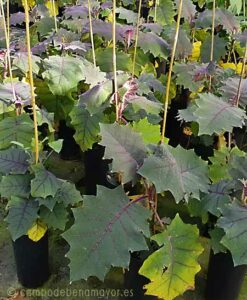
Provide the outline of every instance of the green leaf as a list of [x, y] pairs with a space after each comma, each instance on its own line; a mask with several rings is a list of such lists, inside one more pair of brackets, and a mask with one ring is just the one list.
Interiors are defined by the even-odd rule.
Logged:
[[[96, 58], [97, 64], [103, 72], [111, 72], [113, 71], [112, 58], [112, 49], [110, 48], [103, 49], [99, 47], [96, 51]], [[126, 71], [131, 71], [132, 66], [132, 62], [131, 55], [121, 51], [116, 51], [117, 70]]]
[[202, 160], [195, 154], [193, 150], [186, 150], [179, 146], [176, 148], [171, 147], [171, 146], [163, 144], [156, 148], [156, 152], [148, 157], [138, 172], [141, 175], [146, 178], [154, 184], [158, 193], [166, 191], [170, 191], [174, 197], [177, 203], [183, 199], [187, 200], [192, 197], [199, 199], [200, 190], [206, 192], [208, 189], [209, 178], [208, 180], [208, 168], [206, 162]]
[[202, 196], [201, 200], [203, 207], [204, 210], [208, 211], [214, 215], [218, 217], [221, 215], [221, 209], [227, 204], [231, 202], [231, 199], [230, 194], [233, 187], [230, 181], [225, 181], [223, 180], [219, 182], [219, 183], [211, 185], [209, 189], [208, 194]]
[[[27, 52], [18, 52], [13, 60], [13, 66], [15, 66], [21, 70], [25, 75], [29, 72], [28, 57], [28, 56]], [[38, 56], [32, 55], [32, 68], [34, 73], [37, 74], [39, 73], [40, 66], [41, 60]]]
[[56, 153], [60, 153], [61, 150], [63, 145], [63, 139], [58, 139], [60, 140], [53, 141], [48, 143], [49, 147], [51, 147]]
[[41, 206], [40, 211], [40, 216], [42, 220], [46, 223], [49, 228], [64, 230], [67, 222], [68, 220], [68, 213], [63, 203], [57, 203], [52, 210], [49, 209], [44, 206]]
[[210, 238], [210, 242], [212, 249], [214, 253], [215, 254], [219, 253], [226, 252], [227, 249], [222, 245], [221, 241], [223, 237], [225, 234], [224, 230], [221, 228], [215, 227], [214, 229], [209, 231]]
[[71, 123], [74, 127], [75, 131], [74, 137], [76, 141], [80, 146], [82, 151], [85, 151], [89, 149], [92, 149], [93, 144], [97, 141], [98, 141], [98, 137], [100, 130], [99, 122], [102, 121], [103, 117], [102, 113], [92, 114], [90, 114], [86, 108], [82, 105], [78, 105], [73, 108], [73, 109], [70, 114], [71, 119]]
[[0, 192], [1, 196], [6, 198], [8, 199], [12, 196], [14, 196], [24, 198], [28, 197], [30, 194], [30, 179], [31, 179], [29, 174], [25, 175], [21, 174], [22, 175], [11, 175], [3, 176], [1, 181], [0, 184]]
[[[220, 37], [217, 35], [215, 35], [214, 46], [213, 60], [215, 61], [219, 61], [220, 59], [225, 57], [226, 53], [226, 47], [228, 43], [228, 41], [224, 38]], [[209, 62], [210, 61], [211, 41], [211, 36], [208, 36], [203, 43], [201, 47], [201, 61], [205, 63]]]
[[192, 92], [197, 92], [202, 85], [203, 84], [202, 81], [197, 81], [196, 82], [195, 77], [198, 67], [198, 65], [194, 63], [190, 63], [186, 64], [182, 63], [175, 63], [173, 70], [177, 77], [176, 80], [177, 85], [180, 85], [185, 87], [183, 88], [187, 88]]
[[82, 279], [86, 279], [91, 276], [97, 276], [101, 281], [110, 269], [112, 265], [124, 268], [128, 268], [130, 260], [130, 252], [144, 250], [148, 249], [146, 243], [144, 236], [149, 237], [149, 225], [147, 221], [151, 213], [135, 200], [130, 202], [121, 185], [114, 189], [108, 189], [102, 186], [97, 186], [97, 196], [84, 196], [84, 206], [73, 210], [75, 221], [74, 225], [62, 235], [70, 245], [70, 249], [67, 255], [70, 260], [70, 275], [71, 281]]
[[25, 147], [30, 147], [33, 135], [33, 123], [29, 116], [25, 114], [20, 114], [22, 115], [12, 117], [8, 117], [0, 121], [0, 149], [2, 149], [7, 148], [11, 146], [11, 142], [17, 142], [21, 143]]
[[47, 196], [49, 197], [43, 198], [36, 198], [35, 201], [37, 201], [39, 204], [39, 206], [43, 206], [47, 207], [51, 212], [53, 210], [57, 202], [55, 197]]
[[[234, 103], [236, 103], [237, 96], [240, 78], [237, 76], [235, 77], [229, 77], [225, 82], [224, 80], [223, 85], [220, 89], [222, 93], [222, 96], [226, 98], [229, 102], [231, 101]], [[247, 80], [246, 78], [242, 79], [242, 80], [240, 92], [239, 104], [244, 108], [246, 107], [247, 103]]]
[[54, 116], [55, 120], [66, 120], [66, 117], [67, 119], [69, 113], [74, 106], [75, 101], [70, 97], [68, 96], [63, 96], [53, 95], [49, 89], [49, 88], [46, 82], [42, 80], [37, 79], [35, 81], [35, 85], [36, 89], [35, 91], [37, 95], [37, 102], [44, 107], [51, 113], [54, 113]]
[[[158, 7], [157, 5], [156, 17], [156, 21], [160, 24], [164, 26], [167, 25], [169, 25], [174, 22], [175, 12], [174, 2], [171, 0], [160, 0], [159, 3]], [[155, 14], [155, 8], [151, 8], [149, 14], [149, 16], [154, 18]]]
[[[215, 27], [222, 25], [224, 29], [226, 29], [228, 33], [232, 34], [238, 32], [240, 29], [240, 24], [236, 17], [229, 11], [225, 9], [216, 8], [215, 25]], [[212, 24], [212, 10], [206, 9], [201, 13], [196, 21], [196, 27], [209, 28], [211, 28]]]
[[37, 218], [38, 217], [37, 213], [38, 213], [38, 203], [32, 200], [15, 197], [12, 197], [10, 202], [9, 203], [9, 211], [6, 220], [8, 224], [8, 228], [14, 241], [20, 237], [27, 234], [28, 229], [31, 227]]
[[221, 243], [231, 252], [234, 264], [234, 266], [240, 265], [247, 264], [247, 250], [246, 252], [247, 246], [247, 207], [243, 206], [236, 202], [234, 202], [222, 208], [222, 216], [219, 220], [217, 224], [219, 227], [223, 228], [225, 232], [225, 236], [222, 238]]
[[61, 186], [58, 190], [55, 196], [55, 200], [59, 203], [63, 203], [65, 206], [66, 208], [68, 205], [72, 205], [80, 202], [82, 199], [80, 192], [76, 189], [75, 185], [67, 181], [64, 181]]
[[8, 148], [8, 149], [0, 151], [0, 173], [5, 174], [25, 174], [29, 166], [28, 159], [29, 161], [29, 156], [23, 149], [17, 148]]
[[102, 138], [101, 145], [105, 146], [105, 150], [104, 159], [113, 159], [112, 166], [112, 171], [121, 173], [122, 177], [122, 183], [126, 183], [130, 181], [134, 181], [137, 175], [136, 173], [138, 169], [142, 163], [146, 155], [146, 149], [141, 137], [140, 134], [136, 133], [130, 126], [122, 126], [116, 123], [114, 124], [100, 124], [100, 130]]
[[148, 144], [152, 143], [157, 144], [160, 140], [160, 125], [154, 125], [149, 123], [146, 117], [145, 119], [143, 119], [138, 122], [134, 122], [133, 127], [133, 128], [136, 132], [140, 133], [142, 137], [144, 142]]
[[119, 7], [116, 9], [116, 13], [119, 14], [118, 17], [119, 19], [126, 20], [127, 24], [135, 24], [137, 23], [138, 15], [137, 13], [136, 13], [132, 10], [127, 9], [123, 7]]
[[46, 170], [43, 165], [39, 164], [32, 166], [32, 168], [34, 172], [35, 177], [31, 181], [31, 195], [34, 197], [40, 197], [45, 198], [49, 196], [55, 196], [56, 193], [61, 185], [61, 181], [55, 177], [52, 173]]
[[85, 79], [84, 66], [81, 60], [70, 56], [50, 56], [49, 58], [44, 60], [44, 66], [45, 70], [42, 75], [45, 80], [46, 80], [49, 87], [51, 91], [54, 95], [66, 95], [72, 91], [77, 88], [78, 83], [82, 80]]
[[195, 275], [199, 272], [201, 268], [197, 261], [199, 255], [202, 253], [203, 249], [199, 241], [199, 231], [195, 225], [184, 224], [178, 215], [178, 213], [172, 222], [165, 231], [152, 237], [153, 240], [156, 241], [161, 248], [149, 256], [144, 262], [138, 273], [148, 278], [151, 282], [144, 286], [147, 295], [153, 295], [165, 300], [171, 300], [182, 294], [187, 290], [194, 289], [195, 283]]
[[167, 58], [167, 57], [169, 53], [169, 44], [163, 39], [154, 33], [152, 32], [142, 32], [140, 31], [139, 33], [138, 46], [146, 53], [150, 52], [154, 57], [158, 57]]
[[241, 13], [242, 7], [243, 4], [241, 0], [230, 0], [230, 6], [228, 7], [228, 11], [229, 10], [234, 14], [240, 15], [239, 14]]
[[[110, 100], [113, 93], [112, 78], [110, 78], [99, 84], [94, 86], [81, 95], [80, 96], [79, 105], [85, 105], [90, 114], [95, 114], [101, 111], [102, 111], [102, 106], [106, 107], [111, 105], [110, 104]], [[120, 73], [117, 77], [118, 85], [119, 87], [125, 83], [128, 79], [128, 74]]]
[[[195, 18], [196, 11], [196, 7], [193, 3], [192, 0], [184, 0], [183, 3], [181, 16], [186, 19], [190, 22]], [[177, 10], [178, 10], [179, 2], [178, 0], [175, 0]]]
[[[193, 111], [194, 119], [199, 125], [199, 130], [198, 135], [206, 134], [210, 135], [214, 133], [219, 134], [226, 132], [232, 132], [233, 127], [242, 127], [246, 118], [245, 111], [239, 108], [228, 103], [221, 98], [209, 93], [199, 94], [199, 99], [196, 100], [196, 106]], [[185, 120], [186, 121], [192, 121], [190, 120]]]

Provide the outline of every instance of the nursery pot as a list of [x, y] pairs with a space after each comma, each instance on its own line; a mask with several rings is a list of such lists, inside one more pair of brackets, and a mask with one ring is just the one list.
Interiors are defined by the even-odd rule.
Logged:
[[230, 252], [224, 253], [213, 254], [211, 250], [208, 270], [206, 292], [206, 300], [237, 300], [244, 278], [247, 273], [247, 265], [245, 265], [234, 267], [232, 257]]
[[107, 179], [107, 175], [109, 170], [109, 166], [110, 160], [103, 159], [105, 149], [102, 145], [94, 144], [92, 149], [89, 150], [85, 152], [85, 184], [86, 194], [91, 194], [96, 195], [96, 187], [97, 185], [101, 185], [105, 186], [109, 188], [113, 188], [114, 186]]
[[13, 242], [14, 253], [16, 264], [18, 280], [24, 287], [29, 288], [35, 288], [40, 286], [47, 281], [49, 276], [48, 253], [48, 234], [46, 233], [39, 241], [35, 242], [29, 239], [26, 235], [19, 238]]
[[144, 295], [145, 293], [145, 289], [143, 288], [145, 284], [149, 283], [149, 280], [145, 277], [140, 275], [138, 272], [147, 256], [141, 252], [133, 252], [135, 253], [131, 253], [131, 257], [130, 261], [129, 270], [126, 271], [124, 275], [124, 287], [129, 290], [131, 290], [132, 294], [130, 298], [128, 299], [137, 300], [147, 300], [151, 300], [156, 299], [156, 298], [152, 296], [148, 296]]

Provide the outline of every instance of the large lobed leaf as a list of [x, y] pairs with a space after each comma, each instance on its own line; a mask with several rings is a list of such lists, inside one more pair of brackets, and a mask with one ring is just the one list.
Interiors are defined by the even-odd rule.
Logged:
[[157, 148], [155, 153], [149, 156], [144, 162], [143, 166], [139, 169], [138, 173], [152, 182], [155, 186], [158, 193], [166, 191], [170, 191], [177, 202], [185, 198], [187, 200], [191, 196], [199, 200], [200, 191], [206, 192], [208, 189], [209, 178], [208, 180], [208, 168], [206, 162], [202, 161], [194, 152], [193, 150], [186, 150], [179, 146], [176, 148], [170, 147], [172, 146], [162, 144]]
[[51, 91], [54, 95], [65, 95], [67, 94], [76, 88], [78, 83], [85, 78], [84, 69], [84, 65], [81, 60], [70, 56], [50, 56], [49, 58], [44, 60], [44, 66], [45, 70], [42, 75], [45, 80], [46, 80], [49, 87]]
[[224, 229], [226, 235], [222, 238], [221, 243], [231, 252], [233, 260], [235, 266], [240, 265], [247, 264], [247, 207], [240, 204], [236, 202], [234, 202], [222, 208], [222, 216], [218, 222], [218, 226]]
[[[221, 98], [209, 93], [199, 94], [199, 99], [197, 99], [194, 107], [193, 114], [194, 118], [193, 121], [195, 121], [199, 124], [199, 130], [198, 134], [201, 135], [206, 134], [210, 135], [214, 133], [221, 134], [226, 131], [231, 132], [233, 129], [233, 127], [242, 127], [246, 118], [245, 111], [225, 101]], [[192, 121], [191, 119], [187, 119], [183, 117], [185, 117], [184, 110], [180, 110], [180, 119], [184, 119], [186, 121]], [[192, 108], [190, 106], [187, 110]], [[182, 117], [181, 112], [183, 115]]]
[[34, 172], [34, 177], [31, 182], [31, 193], [32, 197], [38, 197], [45, 198], [49, 196], [53, 196], [54, 197], [61, 185], [61, 180], [60, 180], [54, 175], [50, 172], [45, 169], [43, 165], [39, 164], [32, 166], [32, 168]]
[[122, 177], [122, 183], [126, 183], [130, 181], [134, 181], [136, 178], [136, 173], [143, 161], [146, 156], [146, 149], [140, 134], [136, 133], [131, 127], [126, 126], [122, 126], [116, 123], [114, 124], [100, 124], [100, 130], [102, 138], [101, 145], [105, 146], [105, 150], [104, 159], [113, 159], [112, 167], [112, 171], [121, 173]]
[[121, 185], [114, 189], [108, 189], [102, 186], [97, 186], [97, 196], [84, 196], [84, 206], [73, 210], [75, 221], [74, 225], [62, 235], [70, 245], [70, 249], [67, 256], [70, 258], [70, 275], [71, 281], [82, 279], [86, 279], [91, 276], [97, 276], [101, 281], [112, 266], [117, 266], [127, 268], [130, 260], [130, 252], [147, 249], [147, 247], [144, 236], [149, 236], [149, 226], [147, 221], [150, 216], [150, 212], [141, 205], [135, 201], [130, 202]]
[[195, 283], [194, 277], [201, 269], [197, 261], [198, 257], [202, 252], [203, 248], [199, 241], [199, 231], [195, 225], [185, 224], [183, 223], [178, 214], [177, 214], [173, 221], [164, 232], [155, 235], [152, 238], [161, 248], [149, 256], [144, 262], [139, 272], [142, 275], [150, 279], [151, 283], [145, 284], [146, 294], [149, 295], [153, 295], [165, 300], [171, 300], [182, 294], [187, 290], [194, 289]]
[[26, 147], [30, 147], [31, 142], [33, 135], [33, 123], [29, 116], [27, 114], [23, 114], [21, 115], [12, 117], [8, 117], [4, 119], [0, 122], [0, 149], [4, 149], [10, 147], [12, 142], [18, 142], [20, 143]]
[[74, 137], [76, 141], [80, 146], [82, 151], [84, 151], [88, 149], [92, 149], [93, 144], [98, 140], [98, 137], [100, 130], [99, 122], [102, 121], [103, 117], [102, 113], [93, 114], [93, 115], [89, 113], [89, 111], [83, 106], [85, 105], [76, 105], [72, 110], [70, 114], [71, 119], [71, 123], [74, 127], [75, 131]]

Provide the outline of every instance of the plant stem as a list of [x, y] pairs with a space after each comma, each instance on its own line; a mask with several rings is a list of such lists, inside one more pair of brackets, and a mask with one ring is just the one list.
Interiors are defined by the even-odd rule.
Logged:
[[34, 89], [33, 74], [32, 69], [32, 65], [31, 48], [30, 41], [29, 22], [30, 24], [29, 17], [29, 9], [27, 0], [23, 0], [24, 4], [25, 15], [26, 33], [26, 40], [28, 56], [29, 75], [31, 94], [31, 99], [33, 114], [34, 131], [35, 145], [35, 162], [37, 165], [39, 158], [39, 148], [38, 133], [37, 116], [36, 109], [36, 105]]
[[[214, 56], [214, 36], [215, 28], [214, 30], [215, 26], [215, 18], [216, 4], [216, 0], [213, 0], [212, 18], [212, 26], [211, 41], [211, 45], [210, 58], [210, 62], [213, 62]], [[210, 74], [209, 81], [209, 91], [211, 91], [212, 80], [212, 76]]]
[[177, 19], [175, 35], [173, 43], [172, 51], [170, 63], [167, 80], [166, 91], [164, 101], [164, 109], [163, 120], [161, 138], [161, 143], [164, 143], [165, 133], [167, 116], [169, 99], [169, 95], [171, 82], [172, 71], [174, 62], [177, 44], [179, 32], [181, 15], [182, 12], [183, 0], [180, 0], [179, 2]]
[[139, 0], [138, 13], [136, 29], [135, 40], [134, 52], [133, 59], [132, 78], [133, 77], [134, 77], [135, 72], [136, 58], [138, 42], [139, 34], [140, 19], [141, 15], [142, 0]]
[[157, 20], [157, 8], [159, 5], [159, 0], [155, 0], [155, 4], [154, 13], [154, 22], [158, 21]]
[[91, 4], [90, 0], [88, 0], [88, 9], [89, 19], [90, 33], [90, 37], [92, 50], [93, 60], [94, 67], [96, 67], [96, 62], [95, 49], [94, 45], [93, 32], [92, 22], [91, 9]]
[[114, 85], [114, 96], [116, 112], [116, 122], [120, 121], [119, 120], [119, 112], [118, 105], [119, 107], [118, 100], [118, 92], [117, 75], [117, 71], [116, 52], [116, 0], [113, 0], [113, 6], [112, 15], [113, 13], [112, 30], [113, 48], [113, 67]]
[[7, 23], [6, 25], [7, 29], [8, 41], [10, 41], [10, 0], [7, 0], [6, 3], [7, 8], [6, 15], [6, 23]]
[[241, 91], [242, 81], [244, 76], [245, 70], [245, 66], [247, 58], [247, 43], [246, 41], [245, 47], [245, 51], [243, 59], [242, 67], [241, 71], [240, 78], [238, 86], [236, 101], [236, 105], [238, 108], [240, 96], [241, 95]]
[[57, 22], [56, 13], [56, 9], [55, 0], [51, 0], [53, 14], [54, 18], [55, 30], [56, 33], [58, 30]]
[[11, 85], [14, 101], [16, 101], [16, 95], [13, 82], [12, 68], [11, 65], [10, 48], [10, 31], [11, 30], [7, 29], [7, 25], [6, 22], [4, 9], [3, 2], [4, 1], [0, 0], [1, 12], [1, 13], [3, 20], [4, 31], [6, 43], [7, 57], [7, 62], [9, 75], [11, 83]]

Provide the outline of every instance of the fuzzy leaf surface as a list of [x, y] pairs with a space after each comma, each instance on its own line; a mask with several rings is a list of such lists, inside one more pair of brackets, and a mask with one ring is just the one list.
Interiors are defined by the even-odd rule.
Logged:
[[8, 228], [14, 241], [18, 238], [22, 236], [27, 234], [28, 230], [33, 224], [38, 216], [37, 214], [38, 212], [38, 203], [32, 200], [16, 197], [12, 197], [10, 202], [9, 205], [9, 211], [6, 220], [8, 224]]
[[233, 202], [227, 206], [222, 209], [222, 216], [218, 222], [218, 226], [224, 229], [225, 235], [221, 241], [222, 244], [231, 252], [234, 263], [235, 266], [245, 264], [247, 264], [247, 207], [243, 206], [236, 202]]
[[28, 160], [29, 158], [28, 154], [22, 149], [18, 148], [8, 148], [8, 149], [0, 151], [0, 173], [5, 174], [25, 174], [29, 166]]
[[33, 135], [33, 123], [29, 116], [25, 114], [20, 115], [12, 117], [8, 117], [4, 119], [0, 122], [0, 149], [4, 149], [9, 147], [13, 141], [18, 142], [22, 144], [26, 147], [30, 147], [31, 142]]
[[199, 125], [199, 130], [198, 134], [201, 135], [206, 134], [210, 135], [214, 133], [220, 134], [226, 131], [231, 132], [233, 129], [233, 127], [242, 127], [246, 118], [245, 111], [225, 101], [221, 98], [209, 93], [205, 93], [203, 94], [199, 94], [199, 99], [196, 100], [196, 106], [193, 113], [195, 120]]
[[176, 149], [168, 145], [160, 145], [156, 150], [156, 152], [143, 161], [144, 163], [138, 172], [141, 175], [146, 178], [154, 184], [158, 193], [166, 191], [170, 191], [174, 197], [176, 202], [181, 201], [184, 197], [187, 201], [190, 195], [199, 200], [200, 191], [207, 191], [209, 182], [208, 175], [208, 169], [206, 163], [199, 158], [194, 152], [193, 150], [186, 150], [179, 146]]
[[45, 198], [49, 196], [55, 196], [56, 193], [61, 185], [61, 181], [55, 177], [52, 173], [46, 170], [41, 164], [39, 164], [32, 166], [32, 168], [35, 176], [33, 180], [32, 178], [31, 185], [31, 195], [34, 197], [40, 197]]
[[71, 123], [74, 127], [75, 131], [74, 137], [76, 141], [80, 146], [82, 151], [84, 151], [88, 149], [92, 149], [93, 144], [98, 140], [98, 137], [100, 130], [99, 122], [102, 121], [103, 115], [102, 117], [102, 113], [93, 114], [93, 115], [89, 113], [89, 112], [85, 107], [81, 105], [76, 105], [72, 110], [70, 114], [71, 119]]
[[[101, 281], [110, 269], [112, 265], [127, 268], [130, 261], [130, 252], [148, 249], [143, 235], [149, 237], [149, 225], [147, 221], [150, 216], [150, 212], [139, 203], [135, 201], [130, 202], [121, 185], [114, 189], [108, 189], [102, 186], [97, 186], [97, 196], [84, 196], [84, 206], [73, 210], [75, 221], [74, 225], [62, 235], [70, 245], [70, 249], [67, 256], [70, 260], [70, 275], [71, 281], [82, 279], [86, 279], [91, 276], [97, 276]], [[95, 211], [101, 212], [95, 215]]]
[[22, 175], [11, 175], [3, 176], [1, 181], [0, 184], [0, 192], [1, 196], [6, 198], [8, 199], [12, 196], [14, 196], [24, 198], [28, 197], [30, 193], [30, 175], [26, 174], [27, 175], [20, 174]]
[[112, 168], [112, 172], [120, 172], [122, 175], [122, 182], [125, 183], [136, 179], [136, 173], [138, 169], [142, 163], [146, 155], [146, 149], [140, 134], [136, 133], [131, 127], [125, 126], [120, 125], [115, 123], [116, 124], [100, 124], [100, 130], [102, 138], [101, 145], [105, 146], [105, 150], [104, 159], [113, 159]]
[[77, 87], [77, 85], [81, 80], [85, 79], [84, 68], [83, 70], [84, 65], [80, 60], [70, 56], [62, 56], [64, 57], [56, 56], [50, 56], [49, 58], [44, 60], [44, 65], [45, 71], [42, 75], [45, 80], [46, 80], [49, 87], [51, 91], [54, 95], [65, 95], [67, 94]]

